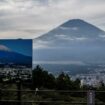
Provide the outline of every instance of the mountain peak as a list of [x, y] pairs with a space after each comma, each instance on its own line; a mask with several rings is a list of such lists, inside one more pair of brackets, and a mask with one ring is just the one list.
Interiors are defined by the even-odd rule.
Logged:
[[96, 33], [94, 34], [99, 33], [103, 33], [101, 32], [105, 33], [104, 31], [93, 25], [81, 19], [74, 19], [70, 20], [61, 25], [60, 27], [67, 28], [73, 28], [80, 29], [78, 30], [82, 32], [80, 33], [85, 33], [83, 32], [88, 33], [90, 32], [90, 35], [92, 33]]
[[[82, 39], [80, 38], [86, 38], [84, 39], [89, 38], [87, 39], [91, 38], [95, 39], [99, 38], [97, 39], [102, 38], [99, 36], [103, 36], [103, 37], [105, 36], [105, 32], [99, 28], [95, 26], [90, 23], [86, 22], [85, 20], [79, 19], [74, 19], [67, 21], [61, 25], [47, 33], [37, 38], [36, 40], [40, 39], [41, 40], [55, 40], [56, 42], [58, 38], [59, 40], [62, 39], [66, 40], [66, 39], [69, 41], [74, 40], [71, 38], [78, 38]], [[69, 38], [70, 40], [68, 40]], [[56, 40], [55, 39], [56, 37]]]
[[81, 22], [86, 22], [84, 20], [80, 19], [72, 19], [68, 21], [70, 21]]
[[[61, 25], [62, 26], [67, 27], [71, 27], [78, 26], [79, 27], [85, 25], [83, 26], [90, 25], [91, 25], [91, 24], [81, 19], [74, 19], [70, 20]], [[92, 26], [93, 26], [94, 25], [92, 25]]]
[[8, 47], [4, 45], [0, 45], [0, 51], [11, 51]]

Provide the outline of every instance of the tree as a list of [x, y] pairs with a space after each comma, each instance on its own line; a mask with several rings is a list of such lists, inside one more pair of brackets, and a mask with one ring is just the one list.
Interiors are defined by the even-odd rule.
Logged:
[[[100, 92], [97, 94], [97, 98], [101, 101], [105, 102], [105, 98], [103, 97], [105, 97], [105, 93], [104, 92]], [[105, 89], [105, 83], [104, 85], [103, 81], [100, 82], [100, 87], [97, 89], [100, 91], [104, 91]]]
[[56, 82], [58, 91], [59, 90], [69, 90], [71, 87], [71, 82], [70, 77], [66, 74], [64, 74], [63, 72], [57, 77]]
[[32, 77], [33, 83], [33, 87], [35, 88], [39, 87], [38, 88], [42, 86], [43, 79], [42, 74], [42, 70], [43, 70], [38, 64], [36, 67], [32, 72]]
[[33, 84], [34, 88], [38, 88], [37, 87], [39, 88], [44, 87], [44, 88], [53, 89], [55, 86], [55, 77], [51, 74], [50, 74], [46, 71], [44, 71], [39, 65], [37, 66], [36, 67], [33, 71], [32, 76], [33, 80]]
[[79, 90], [80, 88], [80, 79], [77, 78], [74, 82], [73, 85], [74, 83], [74, 87], [72, 87], [76, 90]]

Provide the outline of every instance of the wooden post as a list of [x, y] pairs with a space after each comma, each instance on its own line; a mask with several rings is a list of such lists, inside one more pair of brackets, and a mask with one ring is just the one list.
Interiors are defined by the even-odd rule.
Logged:
[[21, 105], [21, 94], [22, 96], [21, 91], [21, 80], [18, 80], [17, 83], [17, 95], [18, 105]]
[[87, 93], [87, 105], [95, 105], [95, 91], [91, 90], [90, 89]]

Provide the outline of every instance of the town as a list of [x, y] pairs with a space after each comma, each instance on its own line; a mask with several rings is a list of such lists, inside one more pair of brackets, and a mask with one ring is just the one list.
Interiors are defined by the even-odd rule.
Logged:
[[17, 78], [21, 78], [23, 80], [28, 80], [32, 78], [32, 68], [25, 66], [18, 66], [18, 69], [16, 66], [12, 67], [6, 66], [8, 67], [1, 67], [0, 70], [0, 81], [4, 81], [4, 82], [17, 79]]
[[99, 87], [102, 83], [105, 84], [105, 69], [103, 68], [99, 69], [96, 69], [93, 71], [88, 72], [90, 73], [82, 74], [83, 73], [79, 74], [75, 75], [76, 76], [71, 76], [72, 78], [70, 79], [75, 80], [78, 79], [76, 78], [80, 79], [81, 83], [81, 86], [86, 85], [88, 86]]

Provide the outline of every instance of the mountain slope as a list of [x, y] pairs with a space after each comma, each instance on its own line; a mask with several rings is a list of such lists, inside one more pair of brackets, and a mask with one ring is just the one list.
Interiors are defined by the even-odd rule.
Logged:
[[28, 65], [26, 64], [31, 65], [32, 61], [32, 57], [23, 55], [12, 51], [6, 51], [0, 50], [0, 63], [5, 64], [11, 64], [11, 63], [19, 65], [21, 64], [22, 65]]
[[66, 61], [64, 62], [70, 61], [77, 62], [77, 61], [89, 63], [105, 63], [105, 54], [104, 56], [105, 50], [105, 32], [93, 25], [82, 20], [78, 19], [72, 19], [74, 20], [70, 20], [44, 35], [41, 36], [35, 39], [34, 40], [34, 61], [44, 61], [48, 62], [55, 61]]

